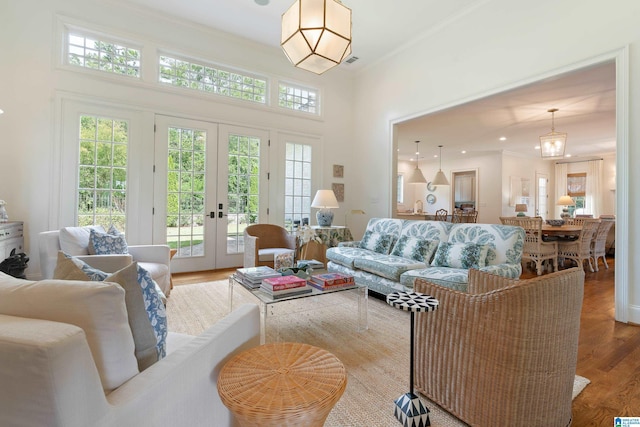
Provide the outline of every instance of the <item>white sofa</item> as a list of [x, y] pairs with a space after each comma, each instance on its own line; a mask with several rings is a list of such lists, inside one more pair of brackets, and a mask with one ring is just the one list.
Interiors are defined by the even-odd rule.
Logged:
[[[197, 337], [170, 332], [167, 341], [168, 355], [138, 374], [133, 349], [133, 338], [128, 330], [124, 290], [114, 283], [49, 280], [40, 282], [24, 281], [0, 273], [0, 425], [4, 427], [22, 426], [77, 427], [120, 426], [233, 426], [232, 415], [222, 403], [217, 392], [217, 380], [220, 369], [234, 353], [259, 345], [260, 320], [258, 306], [247, 304], [240, 307]], [[96, 300], [84, 305], [71, 297], [67, 307], [52, 294], [37, 289], [42, 286], [54, 290], [58, 287], [78, 286], [80, 298]], [[105, 360], [117, 356], [116, 366], [120, 366], [116, 381], [123, 383], [112, 389], [104, 391], [106, 382], [96, 365], [105, 365]], [[100, 315], [107, 315], [109, 332], [102, 325], [97, 332], [89, 330]], [[69, 319], [69, 323], [46, 318]], [[16, 300], [26, 296], [28, 301], [21, 303]], [[88, 324], [78, 317], [89, 316]], [[70, 322], [89, 325], [80, 327]], [[96, 291], [93, 297], [86, 294]]]
[[[166, 245], [128, 245], [128, 254], [108, 255], [89, 255], [88, 246], [89, 233], [71, 233], [78, 239], [74, 242], [60, 242], [60, 230], [40, 232], [39, 237], [40, 268], [43, 279], [52, 279], [57, 261], [58, 252], [63, 249], [66, 254], [75, 256], [93, 267], [108, 273], [112, 273], [129, 264], [133, 261], [137, 261], [139, 266], [147, 270], [163, 292], [165, 296], [169, 296], [171, 288], [170, 257], [170, 248]], [[82, 229], [85, 227], [68, 227], [66, 229]]]

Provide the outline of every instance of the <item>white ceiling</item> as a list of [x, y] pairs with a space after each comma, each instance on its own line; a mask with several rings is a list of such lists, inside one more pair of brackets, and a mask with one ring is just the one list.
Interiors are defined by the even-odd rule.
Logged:
[[[550, 108], [558, 108], [555, 122], [556, 131], [568, 133], [567, 152], [574, 157], [588, 157], [615, 151], [615, 66], [611, 63], [561, 76], [406, 122], [399, 127], [399, 159], [407, 159], [415, 157], [415, 140], [420, 140], [420, 158], [437, 154], [439, 144], [443, 145], [443, 156], [457, 156], [463, 150], [467, 150], [467, 156], [489, 151], [504, 150], [526, 156], [540, 154], [533, 147], [537, 144], [539, 136], [549, 132], [551, 125]], [[476, 7], [481, 7], [487, 0], [401, 0], [402, 8], [394, 1], [372, 0], [342, 0], [343, 4], [352, 9], [352, 55], [360, 58], [352, 64], [343, 63], [338, 67], [355, 72], [406, 46], [409, 42], [427, 35]], [[253, 0], [112, 0], [213, 28], [275, 47], [279, 46], [281, 16], [294, 0], [270, 0], [268, 5], [261, 6]], [[498, 140], [502, 135], [508, 139], [503, 142]]]
[[[461, 150], [467, 150], [466, 156], [473, 156], [492, 151], [505, 151], [524, 156], [540, 157], [540, 151], [534, 148], [539, 144], [539, 136], [551, 132], [551, 114], [547, 111], [552, 108], [559, 109], [555, 114], [555, 131], [568, 133], [565, 155], [570, 155], [573, 160], [616, 152], [615, 105], [615, 64], [610, 62], [552, 78], [405, 122], [398, 126], [399, 158], [404, 160], [415, 159], [416, 146], [414, 141], [419, 140], [420, 159], [438, 154], [438, 145], [443, 144], [443, 158], [461, 156]], [[500, 141], [500, 137], [506, 137], [505, 141]]]

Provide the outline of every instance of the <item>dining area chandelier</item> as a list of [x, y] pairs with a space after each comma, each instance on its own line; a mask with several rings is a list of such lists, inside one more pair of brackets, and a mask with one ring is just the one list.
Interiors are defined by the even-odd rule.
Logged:
[[548, 110], [552, 116], [551, 132], [539, 137], [540, 141], [540, 147], [541, 157], [559, 157], [564, 156], [567, 137], [567, 133], [557, 132], [555, 131], [554, 120], [554, 116], [555, 112], [559, 111], [556, 107]]

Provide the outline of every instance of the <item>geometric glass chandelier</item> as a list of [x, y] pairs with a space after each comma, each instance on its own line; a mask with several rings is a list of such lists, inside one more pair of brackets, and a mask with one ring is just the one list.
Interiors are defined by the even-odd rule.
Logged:
[[552, 124], [550, 133], [540, 136], [540, 147], [541, 157], [557, 157], [564, 156], [565, 148], [567, 137], [567, 133], [555, 132], [554, 123], [554, 113], [559, 110], [555, 108], [547, 110], [552, 114]]
[[296, 0], [293, 4], [282, 16], [281, 39], [281, 45], [287, 57], [295, 66], [315, 73], [320, 74], [340, 64], [351, 52], [351, 10], [343, 5], [339, 0]]

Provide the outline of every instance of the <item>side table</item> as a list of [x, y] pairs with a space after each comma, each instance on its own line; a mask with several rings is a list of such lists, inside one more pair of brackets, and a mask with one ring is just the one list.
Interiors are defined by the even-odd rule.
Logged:
[[321, 427], [335, 404], [343, 394], [347, 382], [346, 371], [341, 361], [332, 354], [323, 349], [302, 343], [281, 342], [258, 346], [237, 354], [226, 363], [220, 373], [217, 386], [222, 401], [235, 416], [241, 426], [314, 426]]
[[414, 392], [414, 317], [416, 312], [425, 312], [437, 310], [439, 304], [438, 300], [428, 295], [411, 291], [405, 292], [395, 292], [388, 294], [386, 300], [389, 305], [402, 310], [410, 312], [410, 391], [404, 394], [394, 401], [394, 415], [402, 424], [405, 427], [430, 426], [429, 411], [422, 403], [419, 398]]

